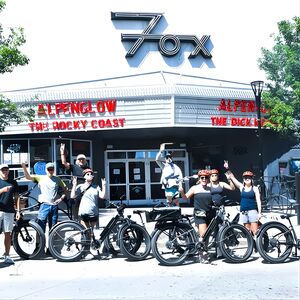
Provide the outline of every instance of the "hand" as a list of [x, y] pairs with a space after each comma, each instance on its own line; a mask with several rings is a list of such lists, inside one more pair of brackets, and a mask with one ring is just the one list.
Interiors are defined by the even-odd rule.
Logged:
[[165, 146], [168, 145], [173, 145], [173, 143], [162, 143], [160, 146], [160, 152], [164, 151], [165, 150]]
[[224, 160], [224, 167], [225, 169], [229, 169], [229, 164], [227, 160]]
[[25, 162], [21, 162], [21, 166], [22, 168], [26, 168], [26, 163]]
[[73, 176], [72, 181], [73, 186], [76, 186], [77, 184], [77, 176]]
[[17, 211], [16, 214], [16, 220], [19, 220], [21, 217], [20, 211]]
[[105, 178], [101, 178], [102, 187], [106, 186], [106, 179]]
[[1, 189], [2, 193], [7, 192], [9, 192], [12, 187], [13, 186], [6, 186]]

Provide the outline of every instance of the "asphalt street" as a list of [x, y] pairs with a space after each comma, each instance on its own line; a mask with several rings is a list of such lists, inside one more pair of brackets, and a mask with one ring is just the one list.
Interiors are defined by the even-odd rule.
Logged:
[[[208, 265], [200, 264], [196, 258], [181, 266], [169, 267], [159, 265], [158, 261], [150, 255], [148, 259], [138, 262], [131, 262], [120, 256], [116, 258], [97, 260], [91, 254], [84, 260], [77, 262], [65, 263], [57, 261], [51, 257], [44, 257], [39, 260], [21, 260], [12, 248], [11, 256], [15, 259], [15, 265], [8, 266], [0, 262], [0, 299], [108, 299], [134, 299], [138, 300], [165, 299], [299, 299], [299, 260], [289, 260], [285, 263], [279, 264], [269, 264], [263, 261], [258, 253], [253, 253], [252, 257], [244, 264], [231, 264], [222, 259], [216, 260]], [[105, 212], [100, 213], [100, 225], [104, 225], [114, 212]], [[0, 235], [0, 250], [3, 251], [3, 235]]]

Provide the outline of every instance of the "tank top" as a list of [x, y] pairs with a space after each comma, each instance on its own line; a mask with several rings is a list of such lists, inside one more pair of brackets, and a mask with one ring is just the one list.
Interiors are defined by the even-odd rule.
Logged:
[[242, 211], [257, 210], [257, 205], [255, 195], [253, 188], [249, 191], [245, 191], [244, 188], [242, 188], [241, 193], [241, 197], [240, 210]]
[[212, 200], [212, 196], [210, 192], [202, 192], [194, 194], [194, 208], [206, 211], [211, 211], [212, 208], [211, 208], [213, 204]]
[[217, 187], [213, 187], [211, 184], [211, 190], [212, 200], [216, 206], [220, 206], [221, 205], [223, 201], [222, 202], [223, 194], [223, 189], [219, 183]]

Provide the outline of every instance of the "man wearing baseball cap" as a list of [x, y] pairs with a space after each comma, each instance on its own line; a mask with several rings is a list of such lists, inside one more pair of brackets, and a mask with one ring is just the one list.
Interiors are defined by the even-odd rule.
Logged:
[[[82, 154], [77, 155], [75, 164], [70, 164], [72, 163], [67, 162], [66, 155], [67, 150], [65, 146], [65, 144], [61, 143], [60, 150], [61, 160], [62, 164], [65, 168], [65, 169], [70, 171], [72, 175], [77, 177], [78, 184], [79, 183], [85, 183], [83, 171], [89, 168], [88, 163], [87, 165], [86, 155]], [[79, 220], [78, 213], [78, 212], [80, 201], [76, 201], [74, 206], [73, 204], [73, 216], [75, 220]]]
[[[49, 231], [52, 226], [56, 224], [58, 219], [58, 204], [64, 200], [67, 196], [67, 191], [66, 184], [58, 177], [54, 175], [55, 171], [55, 164], [52, 162], [48, 162], [45, 167], [46, 175], [30, 175], [28, 171], [25, 163], [21, 163], [24, 172], [25, 178], [34, 182], [38, 183], [40, 190], [39, 198], [38, 199], [41, 204], [38, 215], [38, 223], [42, 228], [45, 233], [46, 227], [47, 222], [48, 220]], [[61, 195], [58, 193], [62, 190]]]
[[13, 227], [14, 217], [15, 213], [15, 209], [14, 205], [16, 205], [17, 212], [16, 213], [16, 219], [19, 220], [20, 216], [20, 201], [18, 184], [15, 180], [9, 179], [8, 174], [9, 176], [9, 168], [7, 164], [0, 164], [0, 227], [2, 224], [2, 230], [4, 233], [4, 249], [5, 247], [4, 254], [0, 257], [1, 261], [3, 259], [5, 264], [14, 264], [13, 259], [9, 256], [10, 252], [11, 244], [11, 234]]

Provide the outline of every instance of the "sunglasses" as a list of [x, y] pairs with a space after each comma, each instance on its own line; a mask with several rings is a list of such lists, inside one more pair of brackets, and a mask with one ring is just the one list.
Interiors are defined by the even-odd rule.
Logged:
[[87, 173], [84, 175], [93, 176], [94, 176], [93, 173]]
[[54, 171], [54, 168], [49, 168], [46, 170], [50, 171]]
[[208, 180], [210, 178], [207, 176], [201, 176], [200, 179], [203, 180], [203, 179]]
[[9, 171], [9, 168], [2, 168], [1, 171]]
[[252, 177], [248, 177], [250, 176], [246, 177], [243, 177], [244, 180], [252, 180]]

